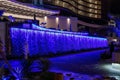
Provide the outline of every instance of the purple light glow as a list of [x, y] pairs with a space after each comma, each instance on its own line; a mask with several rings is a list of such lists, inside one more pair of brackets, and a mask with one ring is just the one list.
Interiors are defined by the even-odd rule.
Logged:
[[[76, 32], [64, 31], [55, 30], [44, 28], [43, 27], [32, 24], [32, 28], [34, 29], [47, 31], [50, 32], [62, 33], [67, 34], [81, 35], [87, 36], [89, 34], [84, 32], [83, 34], [82, 32], [80, 33], [81, 32]], [[25, 27], [26, 27], [26, 26], [25, 25]], [[68, 36], [69, 36], [70, 35], [68, 35]]]
[[[69, 33], [71, 32], [58, 31], [54, 30], [55, 31], [50, 31], [46, 29], [45, 31], [45, 29], [37, 30], [23, 29], [17, 28], [11, 28], [10, 33], [11, 33], [12, 49], [12, 54], [16, 56], [20, 56], [24, 55], [24, 52], [29, 52], [29, 55], [32, 56], [41, 55], [39, 56], [44, 55], [48, 55], [60, 53], [72, 51], [84, 50], [88, 49], [97, 48], [107, 47], [108, 45], [107, 39], [103, 38], [94, 37], [84, 36], [76, 34], [71, 34], [75, 32], [73, 32]], [[26, 43], [29, 49], [25, 49]], [[29, 50], [30, 51], [25, 51], [25, 50]]]

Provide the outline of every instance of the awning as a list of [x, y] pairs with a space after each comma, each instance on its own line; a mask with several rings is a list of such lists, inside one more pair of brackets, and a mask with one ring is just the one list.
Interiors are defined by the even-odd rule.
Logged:
[[11, 15], [14, 17], [17, 17], [16, 15], [20, 16], [19, 17], [22, 16], [24, 16], [20, 18], [24, 18], [25, 16], [28, 17], [34, 17], [32, 16], [36, 15], [36, 17], [49, 16], [50, 15], [59, 14], [59, 11], [49, 10], [37, 7], [34, 6], [29, 4], [28, 5], [20, 2], [8, 0], [0, 0], [0, 9], [5, 10], [5, 13], [2, 15], [6, 16]]

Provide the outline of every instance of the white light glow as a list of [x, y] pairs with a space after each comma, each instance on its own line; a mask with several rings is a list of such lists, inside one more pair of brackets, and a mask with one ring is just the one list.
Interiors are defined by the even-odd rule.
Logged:
[[56, 17], [56, 23], [59, 24], [59, 17]]
[[111, 40], [117, 42], [117, 39], [113, 39]]
[[[10, 16], [11, 14], [12, 17], [24, 19], [32, 19], [33, 20], [34, 19], [33, 16], [22, 15], [18, 14], [10, 13], [5, 12], [3, 15], [4, 16]], [[40, 18], [38, 17], [35, 19], [40, 20]]]
[[28, 19], [32, 19], [34, 18], [30, 16], [20, 15], [12, 13], [6, 13], [6, 12], [2, 15], [5, 16], [9, 16], [10, 15], [16, 18], [21, 18]]
[[70, 24], [70, 18], [67, 18], [67, 23]]
[[47, 22], [47, 18], [48, 19], [46, 15], [44, 18], [44, 22]]
[[120, 64], [118, 63], [112, 63], [112, 67], [115, 69], [119, 69], [120, 71]]
[[[105, 69], [113, 73], [119, 73], [120, 74], [120, 68], [119, 69], [118, 68], [115, 68], [116, 64], [114, 65], [114, 63], [110, 64], [103, 65], [103, 69]], [[120, 67], [120, 64], [119, 67]], [[117, 66], [118, 67], [118, 65]], [[114, 65], [114, 66], [113, 65]]]

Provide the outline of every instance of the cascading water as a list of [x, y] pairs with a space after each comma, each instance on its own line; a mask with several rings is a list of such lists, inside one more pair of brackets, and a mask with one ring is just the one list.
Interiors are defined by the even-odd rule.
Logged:
[[93, 37], [85, 36], [74, 34], [73, 33], [75, 32], [68, 33], [60, 32], [53, 30], [55, 31], [39, 30], [26, 29], [16, 28], [11, 28], [10, 31], [11, 35], [12, 47], [12, 55], [17, 56], [21, 56], [26, 54], [24, 53], [29, 53], [29, 56], [35, 56], [50, 55], [60, 53], [62, 54], [64, 52], [74, 51], [86, 49], [98, 48], [107, 47], [108, 45], [107, 39], [103, 38]]

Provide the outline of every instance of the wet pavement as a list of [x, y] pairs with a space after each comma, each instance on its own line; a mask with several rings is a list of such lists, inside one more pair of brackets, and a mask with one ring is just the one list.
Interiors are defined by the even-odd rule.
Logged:
[[[82, 52], [84, 53], [73, 54], [65, 56], [52, 58], [49, 59], [51, 63], [50, 71], [63, 73], [67, 72], [71, 72], [81, 74], [96, 75], [116, 76], [120, 76], [120, 70], [114, 68], [112, 65], [113, 60], [111, 59], [101, 59], [100, 55], [106, 51], [104, 50], [96, 50], [98, 51]], [[113, 55], [115, 53], [114, 51]]]

